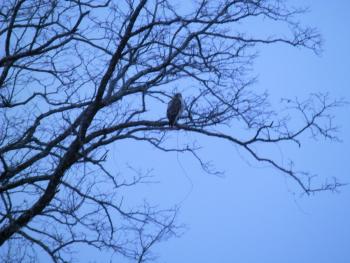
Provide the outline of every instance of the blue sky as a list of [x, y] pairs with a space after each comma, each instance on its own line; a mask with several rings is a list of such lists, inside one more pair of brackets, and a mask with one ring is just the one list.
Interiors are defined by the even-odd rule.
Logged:
[[[143, 159], [138, 164], [144, 168], [154, 168], [153, 173], [160, 184], [145, 187], [144, 191], [149, 200], [166, 207], [183, 201], [178, 220], [188, 227], [182, 236], [159, 245], [155, 251], [159, 256], [157, 262], [168, 263], [188, 262], [253, 263], [259, 262], [280, 263], [294, 262], [341, 263], [350, 263], [350, 186], [343, 187], [339, 193], [324, 192], [308, 197], [300, 195], [300, 190], [296, 184], [275, 170], [253, 162], [249, 164], [243, 154], [233, 146], [221, 141], [199, 138], [204, 148], [201, 153], [208, 160], [212, 160], [216, 167], [225, 170], [225, 178], [220, 178], [205, 174], [190, 156], [160, 153], [146, 145], [140, 146], [129, 142], [115, 146], [116, 163], [121, 167], [126, 162], [133, 164], [133, 160]], [[318, 27], [324, 39], [324, 51], [320, 57], [311, 52], [277, 45], [262, 49], [253, 69], [259, 76], [257, 88], [268, 89], [273, 101], [283, 97], [306, 96], [313, 92], [329, 92], [333, 98], [345, 97], [349, 102], [350, 96], [349, 76], [350, 72], [350, 18], [348, 14], [350, 7], [350, 1], [291, 1], [291, 4], [309, 6], [311, 11], [303, 17], [303, 22]], [[335, 176], [343, 182], [350, 182], [348, 164], [350, 160], [350, 129], [349, 106], [336, 110], [336, 121], [341, 127], [339, 135], [342, 139], [342, 143], [310, 140], [306, 137], [301, 148], [285, 148], [283, 154], [293, 159], [298, 167], [319, 174], [321, 179], [330, 178]], [[188, 134], [173, 134], [174, 138], [181, 143], [181, 136], [193, 136]], [[193, 185], [189, 181], [186, 176], [190, 177]], [[280, 153], [276, 158], [283, 158]]]
[[[211, 160], [216, 168], [225, 171], [225, 177], [218, 177], [204, 173], [195, 160], [188, 155], [160, 152], [145, 143], [129, 141], [122, 141], [112, 145], [109, 159], [111, 171], [130, 173], [126, 166], [130, 165], [136, 169], [151, 170], [157, 184], [142, 185], [131, 190], [125, 197], [140, 202], [145, 198], [152, 204], [156, 204], [164, 208], [172, 207], [181, 203], [178, 222], [187, 225], [182, 235], [160, 244], [153, 250], [158, 256], [156, 262], [163, 263], [195, 262], [208, 263], [313, 263], [350, 263], [350, 186], [342, 187], [339, 193], [324, 192], [309, 196], [300, 195], [301, 189], [290, 179], [276, 170], [253, 161], [233, 145], [223, 141], [211, 139], [183, 132], [169, 134], [175, 142], [180, 144], [190, 138], [196, 138], [203, 147], [200, 154], [207, 160]], [[350, 9], [350, 0], [331, 1], [291, 0], [291, 4], [297, 6], [310, 6], [310, 12], [302, 17], [303, 22], [318, 28], [324, 39], [323, 52], [320, 57], [308, 50], [302, 50], [280, 45], [265, 46], [259, 50], [260, 54], [254, 66], [254, 71], [259, 77], [255, 87], [260, 90], [269, 90], [272, 103], [277, 103], [281, 97], [296, 97], [305, 98], [312, 92], [329, 92], [333, 98], [344, 98], [350, 101], [350, 86], [349, 82], [350, 68], [350, 17], [348, 13]], [[350, 160], [350, 106], [341, 108], [336, 111], [336, 122], [341, 128], [339, 135], [343, 142], [315, 141], [305, 136], [301, 149], [297, 147], [274, 148], [276, 158], [281, 161], [290, 158], [295, 161], [298, 168], [318, 174], [321, 182], [326, 178], [337, 177], [341, 182], [350, 183], [350, 175], [348, 167]], [[105, 258], [91, 250], [81, 249], [81, 262], [108, 262], [109, 257]], [[259, 24], [255, 30], [268, 31]]]
[[[171, 144], [178, 145], [195, 139], [203, 147], [200, 152], [204, 160], [212, 161], [216, 168], [225, 172], [223, 177], [206, 174], [192, 156], [186, 154], [164, 153], [145, 143], [137, 141], [120, 141], [110, 146], [107, 169], [114, 173], [123, 173], [126, 177], [134, 175], [128, 166], [150, 172], [157, 184], [148, 184], [132, 187], [129, 191], [116, 193], [118, 198], [125, 194], [126, 203], [131, 206], [146, 199], [150, 204], [165, 208], [180, 207], [177, 222], [186, 225], [180, 236], [159, 244], [152, 250], [158, 257], [156, 262], [161, 263], [217, 263], [314, 263], [350, 263], [350, 175], [348, 165], [350, 161], [350, 105], [335, 110], [335, 121], [340, 127], [339, 137], [343, 140], [339, 143], [321, 140], [316, 141], [304, 135], [301, 147], [285, 145], [262, 149], [274, 155], [273, 159], [283, 163], [290, 159], [295, 162], [296, 167], [320, 175], [316, 181], [321, 184], [327, 178], [337, 177], [340, 182], [349, 184], [339, 189], [339, 193], [323, 192], [309, 196], [303, 195], [300, 187], [287, 176], [264, 164], [256, 162], [234, 145], [223, 141], [181, 131], [168, 132]], [[311, 25], [318, 28], [324, 39], [323, 52], [318, 56], [309, 50], [298, 49], [279, 44], [261, 47], [253, 68], [259, 80], [253, 85], [256, 90], [269, 92], [272, 104], [278, 106], [281, 97], [306, 99], [310, 93], [328, 92], [333, 99], [345, 98], [350, 103], [350, 29], [350, 0], [326, 1], [298, 0], [287, 0], [293, 6], [310, 6], [310, 12], [301, 17], [303, 24]], [[108, 262], [110, 258], [95, 250], [78, 247], [80, 262]], [[249, 29], [257, 34], [267, 32], [272, 33], [281, 28], [270, 28], [268, 24], [252, 23]], [[165, 116], [166, 108], [159, 110], [155, 105], [149, 105], [158, 115]], [[181, 6], [184, 10], [188, 8], [191, 1], [186, 0]], [[186, 87], [185, 82], [183, 86], [173, 88], [183, 92]], [[39, 259], [46, 257], [39, 251]], [[119, 261], [114, 257], [115, 262], [125, 262], [124, 259]]]

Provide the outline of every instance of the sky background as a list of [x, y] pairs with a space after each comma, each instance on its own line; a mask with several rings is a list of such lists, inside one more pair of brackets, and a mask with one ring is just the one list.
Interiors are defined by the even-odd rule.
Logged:
[[[140, 196], [146, 195], [150, 203], [155, 203], [163, 207], [169, 207], [182, 202], [177, 222], [186, 224], [186, 229], [181, 237], [170, 240], [157, 246], [155, 251], [159, 256], [156, 262], [169, 263], [187, 262], [254, 263], [258, 262], [279, 263], [295, 262], [340, 263], [350, 263], [350, 186], [342, 187], [339, 193], [325, 192], [310, 196], [300, 195], [301, 189], [292, 181], [278, 171], [255, 162], [249, 163], [241, 152], [231, 144], [217, 140], [198, 138], [203, 148], [202, 153], [206, 160], [212, 160], [216, 167], [225, 171], [225, 177], [221, 178], [205, 174], [194, 160], [186, 155], [166, 154], [157, 151], [149, 146], [131, 142], [119, 143], [111, 158], [118, 168], [125, 167], [125, 162], [145, 169], [154, 168], [152, 173], [159, 182], [155, 185], [144, 186], [143, 193], [134, 193]], [[267, 89], [271, 95], [271, 101], [276, 102], [282, 97], [295, 97], [306, 98], [309, 93], [318, 92], [329, 92], [333, 98], [345, 98], [350, 102], [350, 87], [349, 83], [350, 67], [350, 15], [350, 1], [289, 1], [294, 5], [310, 6], [310, 13], [304, 15], [302, 21], [318, 28], [324, 38], [323, 53], [319, 57], [309, 51], [278, 45], [262, 48], [254, 66], [255, 72], [260, 76], [256, 88]], [[284, 158], [289, 157], [294, 160], [298, 168], [319, 174], [321, 182], [326, 178], [336, 177], [341, 181], [350, 183], [350, 175], [348, 166], [350, 162], [350, 106], [337, 109], [336, 123], [341, 127], [339, 135], [343, 142], [337, 143], [305, 138], [301, 148], [292, 147], [283, 149], [275, 158]], [[194, 136], [187, 134], [174, 134], [174, 138], [181, 143], [181, 136]]]
[[[157, 184], [149, 184], [134, 188], [124, 197], [136, 202], [145, 199], [151, 204], [157, 205], [161, 208], [180, 206], [177, 222], [186, 226], [181, 236], [159, 244], [152, 251], [158, 255], [156, 263], [341, 263], [350, 263], [350, 185], [341, 188], [339, 193], [324, 192], [309, 196], [303, 195], [300, 187], [292, 180], [275, 169], [254, 161], [232, 144], [222, 141], [188, 133], [176, 131], [170, 134], [172, 141], [179, 144], [195, 138], [203, 148], [200, 153], [205, 160], [212, 161], [216, 168], [225, 172], [225, 176], [219, 177], [205, 173], [193, 157], [181, 154], [160, 152], [144, 142], [122, 141], [112, 145], [109, 157], [109, 170], [132, 175], [126, 166], [131, 166], [137, 169], [150, 170]], [[263, 46], [259, 51], [259, 56], [254, 63], [254, 73], [259, 77], [254, 87], [260, 91], [267, 90], [271, 96], [271, 103], [277, 105], [281, 97], [306, 99], [310, 93], [327, 92], [335, 99], [344, 98], [350, 102], [350, 28], [350, 0], [325, 1], [299, 0], [289, 0], [292, 6], [310, 6], [310, 12], [302, 16], [302, 23], [317, 27], [324, 38], [323, 52], [319, 57], [309, 50], [293, 48], [283, 45]], [[297, 168], [318, 174], [320, 184], [327, 178], [337, 177], [341, 183], [350, 183], [349, 165], [350, 161], [350, 105], [337, 109], [335, 122], [340, 126], [341, 143], [320, 140], [316, 141], [304, 136], [301, 148], [295, 146], [265, 150], [275, 154], [275, 159], [282, 162], [292, 159]], [[102, 256], [94, 250], [82, 248], [80, 252], [80, 262], [108, 262], [110, 257]], [[255, 32], [276, 32], [262, 24], [255, 24]], [[127, 262], [124, 259], [116, 262]], [[186, 9], [186, 3], [182, 7]]]
[[[152, 251], [158, 255], [156, 263], [308, 263], [350, 263], [350, 185], [341, 188], [339, 193], [324, 192], [309, 196], [303, 195], [300, 187], [286, 176], [275, 169], [253, 161], [232, 144], [221, 140], [208, 138], [183, 132], [172, 132], [172, 141], [179, 144], [195, 138], [203, 148], [200, 155], [206, 160], [212, 161], [216, 168], [225, 171], [225, 177], [220, 177], [206, 174], [191, 155], [159, 152], [146, 143], [130, 141], [122, 141], [112, 145], [109, 160], [109, 170], [119, 172], [131, 173], [126, 167], [130, 166], [145, 171], [152, 169], [152, 174], [158, 183], [135, 187], [124, 197], [136, 202], [145, 198], [151, 204], [155, 204], [162, 208], [180, 206], [177, 222], [186, 226], [180, 238], [173, 238], [156, 246]], [[301, 17], [303, 23], [317, 27], [324, 38], [323, 52], [319, 57], [310, 51], [281, 45], [264, 46], [259, 51], [259, 56], [254, 65], [254, 73], [259, 77], [255, 86], [258, 91], [268, 90], [272, 104], [276, 104], [283, 97], [306, 99], [310, 93], [327, 92], [335, 99], [344, 98], [350, 102], [350, 14], [350, 0], [327, 1], [289, 0], [292, 6], [310, 6], [310, 12]], [[337, 109], [335, 122], [340, 126], [339, 138], [343, 139], [341, 143], [320, 140], [315, 141], [304, 135], [301, 148], [295, 146], [272, 149], [277, 161], [293, 160], [297, 168], [319, 174], [319, 184], [327, 178], [337, 177], [342, 183], [350, 183], [349, 165], [350, 161], [350, 106]], [[110, 257], [101, 256], [94, 250], [81, 248], [80, 262], [108, 262]], [[275, 32], [261, 24], [255, 24], [255, 32]], [[127, 262], [123, 259], [116, 262]]]

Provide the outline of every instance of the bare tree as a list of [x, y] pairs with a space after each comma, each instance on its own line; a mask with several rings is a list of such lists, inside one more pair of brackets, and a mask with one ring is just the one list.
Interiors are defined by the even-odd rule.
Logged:
[[[271, 144], [301, 144], [300, 139], [303, 133], [336, 141], [336, 127], [332, 122], [332, 109], [341, 105], [342, 101], [331, 100], [325, 94], [314, 94], [304, 101], [283, 99], [280, 105], [270, 105], [267, 92], [259, 94], [254, 87], [254, 77], [251, 73], [251, 68], [258, 46], [281, 44], [309, 49], [316, 53], [320, 51], [321, 37], [315, 29], [301, 26], [297, 17], [306, 10], [289, 8], [282, 0], [224, 0], [220, 1], [200, 0], [188, 3], [184, 9], [180, 3], [168, 0], [127, 0], [121, 1], [85, 0], [8, 0], [0, 3], [0, 164], [0, 243], [3, 261], [31, 262], [36, 260], [36, 247], [40, 248], [55, 262], [74, 261], [74, 250], [84, 245], [111, 252], [142, 263], [153, 259], [150, 249], [154, 244], [178, 233], [175, 223], [176, 209], [159, 210], [146, 203], [139, 207], [128, 208], [124, 189], [149, 180], [147, 174], [136, 172], [136, 176], [128, 173], [123, 176], [104, 167], [108, 156], [108, 145], [124, 140], [144, 141], [165, 152], [188, 152], [200, 163], [206, 172], [216, 173], [198, 154], [195, 142], [189, 141], [185, 147], [171, 147], [167, 135], [184, 131], [222, 139], [245, 150], [255, 161], [267, 163], [294, 180], [306, 194], [324, 190], [335, 190], [341, 185], [338, 181], [312, 186], [310, 174], [296, 171], [292, 163], [286, 166], [271, 157], [259, 154], [259, 149]], [[186, 108], [176, 127], [170, 128], [165, 117], [166, 105], [179, 85], [185, 99]], [[245, 22], [263, 21], [285, 27], [284, 32], [258, 33]]]

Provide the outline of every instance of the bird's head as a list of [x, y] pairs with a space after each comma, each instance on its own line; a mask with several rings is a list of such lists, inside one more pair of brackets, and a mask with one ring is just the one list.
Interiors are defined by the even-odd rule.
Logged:
[[182, 98], [182, 94], [180, 93], [176, 93], [174, 96], [177, 98], [181, 99]]

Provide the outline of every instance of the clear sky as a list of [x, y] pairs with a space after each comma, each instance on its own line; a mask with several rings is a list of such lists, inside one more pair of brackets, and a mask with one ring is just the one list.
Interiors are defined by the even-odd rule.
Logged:
[[[156, 184], [147, 184], [132, 188], [125, 197], [130, 203], [146, 199], [150, 204], [165, 208], [180, 207], [177, 223], [186, 225], [180, 236], [159, 244], [152, 250], [158, 257], [156, 263], [350, 263], [350, 175], [349, 169], [350, 159], [350, 105], [337, 109], [335, 122], [340, 126], [339, 137], [344, 141], [340, 143], [320, 140], [316, 141], [304, 135], [301, 148], [295, 146], [273, 149], [275, 159], [284, 163], [289, 158], [295, 162], [296, 167], [319, 175], [320, 184], [327, 178], [337, 177], [340, 182], [349, 184], [339, 189], [339, 193], [323, 192], [309, 196], [301, 195], [302, 190], [295, 182], [275, 169], [254, 161], [232, 144], [222, 141], [184, 132], [175, 131], [169, 132], [170, 142], [180, 144], [194, 137], [203, 148], [200, 152], [203, 158], [212, 162], [216, 168], [225, 172], [225, 176], [221, 177], [206, 174], [192, 156], [184, 154], [164, 153], [145, 143], [132, 141], [121, 141], [111, 145], [108, 168], [111, 172], [130, 174], [127, 166], [146, 171], [150, 169]], [[254, 84], [256, 89], [269, 91], [272, 103], [278, 103], [281, 97], [293, 97], [307, 98], [310, 93], [328, 92], [333, 99], [345, 98], [350, 103], [350, 0], [323, 1], [319, 0], [287, 0], [292, 6], [310, 6], [310, 12], [302, 16], [302, 23], [317, 27], [324, 38], [323, 52], [319, 57], [310, 51], [281, 45], [265, 46], [258, 50], [259, 56], [254, 63], [254, 72], [258, 77], [258, 82]], [[110, 258], [91, 249], [81, 248], [79, 262], [109, 263]], [[255, 32], [275, 32], [261, 25], [256, 25]], [[123, 259], [118, 261], [116, 257], [114, 262], [128, 262]], [[188, 4], [193, 0], [185, 0]]]
[[[350, 263], [350, 186], [343, 187], [339, 193], [324, 192], [308, 197], [299, 195], [300, 191], [297, 185], [275, 170], [253, 162], [249, 165], [242, 154], [231, 145], [217, 140], [201, 139], [201, 143], [204, 147], [202, 154], [219, 168], [226, 171], [224, 179], [204, 174], [191, 157], [183, 155], [167, 154], [158, 152], [146, 145], [141, 146], [128, 142], [115, 146], [115, 161], [121, 168], [125, 162], [133, 164], [133, 160], [143, 160], [134, 163], [144, 168], [154, 168], [152, 175], [161, 183], [151, 186], [146, 186], [144, 190], [151, 202], [167, 207], [183, 201], [178, 220], [188, 226], [182, 236], [158, 245], [156, 251], [159, 256], [157, 262], [166, 263], [192, 262], [211, 263], [215, 262], [226, 263], [255, 263], [259, 262], [278, 263], [310, 262], [325, 263]], [[345, 97], [350, 102], [350, 15], [350, 0], [328, 1], [290, 1], [296, 4], [310, 6], [310, 13], [304, 15], [303, 21], [318, 28], [324, 37], [324, 51], [320, 57], [308, 51], [280, 46], [273, 46], [261, 49], [255, 65], [255, 71], [259, 76], [257, 87], [268, 90], [273, 99], [284, 97], [305, 96], [311, 92], [328, 91], [333, 98]], [[342, 143], [306, 140], [299, 151], [294, 148], [284, 150], [283, 155], [279, 154], [276, 158], [284, 158], [285, 154], [293, 159], [298, 167], [319, 174], [322, 179], [335, 176], [343, 182], [350, 182], [350, 175], [348, 166], [350, 162], [350, 106], [338, 109], [336, 121], [341, 127], [340, 135]], [[182, 137], [191, 135], [173, 135], [181, 143]], [[191, 191], [191, 184], [186, 176], [191, 178], [193, 187]]]
[[[112, 145], [109, 158], [111, 170], [127, 172], [126, 166], [130, 165], [137, 169], [152, 169], [153, 179], [160, 183], [140, 186], [124, 197], [139, 200], [146, 198], [150, 204], [156, 204], [163, 208], [173, 207], [181, 203], [177, 223], [186, 225], [182, 235], [157, 245], [153, 251], [158, 255], [157, 263], [340, 263], [350, 263], [350, 185], [341, 188], [339, 193], [324, 192], [309, 196], [301, 195], [301, 188], [280, 172], [246, 158], [245, 154], [226, 142], [181, 132], [174, 132], [170, 135], [174, 141], [180, 144], [189, 138], [196, 138], [203, 147], [201, 154], [205, 160], [211, 160], [216, 168], [225, 171], [224, 177], [205, 174], [194, 159], [188, 155], [160, 152], [144, 142], [122, 141]], [[278, 102], [281, 97], [295, 97], [306, 98], [310, 93], [327, 92], [334, 98], [344, 98], [350, 102], [350, 28], [350, 0], [325, 1], [299, 0], [289, 0], [291, 4], [297, 6], [309, 6], [311, 11], [303, 16], [303, 23], [317, 27], [324, 38], [323, 52], [320, 57], [307, 50], [302, 50], [281, 45], [274, 45], [261, 48], [253, 70], [258, 76], [257, 89], [269, 91], [272, 102]], [[291, 158], [299, 168], [319, 175], [321, 183], [326, 178], [337, 177], [342, 183], [350, 183], [349, 165], [350, 161], [350, 106], [337, 109], [335, 122], [341, 127], [339, 135], [343, 142], [315, 141], [305, 137], [301, 148], [293, 147], [275, 150], [277, 159], [282, 161]], [[81, 262], [108, 262], [110, 257], [106, 258], [92, 250], [81, 249]], [[256, 30], [270, 30], [257, 25]]]

